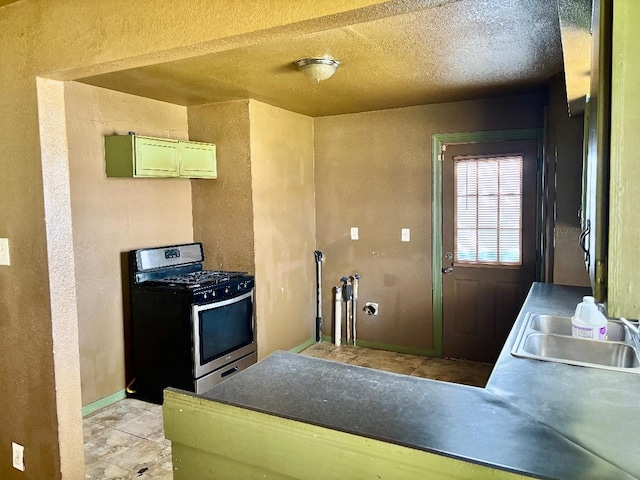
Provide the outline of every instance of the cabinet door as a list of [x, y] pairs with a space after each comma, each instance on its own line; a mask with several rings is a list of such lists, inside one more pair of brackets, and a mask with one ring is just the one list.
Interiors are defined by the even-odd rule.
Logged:
[[594, 296], [599, 303], [607, 300], [609, 204], [609, 169], [610, 155], [611, 71], [612, 1], [608, 0], [596, 0], [594, 3], [591, 84], [585, 128], [585, 134], [588, 138], [586, 146], [586, 160], [584, 168], [584, 209], [582, 242]]
[[180, 142], [180, 165], [179, 172], [181, 177], [198, 178], [217, 178], [216, 152], [216, 146], [212, 144], [193, 142]]
[[135, 177], [178, 177], [178, 148], [179, 144], [178, 140], [162, 139], [136, 136], [135, 147]]

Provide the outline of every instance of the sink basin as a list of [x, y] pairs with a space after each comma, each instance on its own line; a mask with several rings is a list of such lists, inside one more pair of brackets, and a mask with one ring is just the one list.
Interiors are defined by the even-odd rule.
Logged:
[[541, 334], [534, 334], [527, 335], [523, 345], [523, 350], [527, 352], [540, 357], [564, 359], [565, 360], [621, 368], [633, 368], [640, 367], [640, 362], [634, 348], [630, 345], [618, 342], [585, 340], [568, 336]]
[[608, 320], [608, 340], [604, 341], [576, 338], [571, 336], [571, 318], [567, 317], [541, 314], [529, 314], [521, 327], [511, 352], [516, 357], [528, 358], [551, 362], [635, 373], [640, 373], [640, 355], [635, 347], [628, 329], [618, 320]]
[[[557, 335], [571, 336], [572, 332], [571, 325], [571, 318], [558, 316], [537, 314], [531, 317], [530, 326], [531, 329], [544, 333], [559, 334]], [[610, 341], [628, 341], [629, 337], [627, 330], [622, 322], [613, 320], [609, 320], [607, 330], [607, 339]]]

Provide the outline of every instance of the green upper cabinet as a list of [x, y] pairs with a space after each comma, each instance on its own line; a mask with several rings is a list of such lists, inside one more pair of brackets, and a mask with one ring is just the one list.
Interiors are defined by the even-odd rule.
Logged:
[[204, 143], [155, 138], [135, 135], [117, 135], [105, 137], [105, 149], [106, 171], [107, 177], [124, 177], [157, 178], [165, 177], [182, 178], [217, 178], [215, 145]]
[[180, 141], [178, 150], [180, 159], [179, 168], [179, 176], [193, 178], [217, 178], [216, 150], [216, 146], [212, 144], [197, 142], [186, 142]]
[[607, 301], [608, 275], [608, 266], [609, 199], [610, 185], [609, 178], [610, 156], [612, 32], [613, 1], [609, 0], [593, 0], [593, 27], [590, 93], [585, 109], [585, 154], [583, 168], [583, 201], [582, 232], [580, 240], [585, 256], [585, 261], [591, 282], [594, 297], [600, 302]]

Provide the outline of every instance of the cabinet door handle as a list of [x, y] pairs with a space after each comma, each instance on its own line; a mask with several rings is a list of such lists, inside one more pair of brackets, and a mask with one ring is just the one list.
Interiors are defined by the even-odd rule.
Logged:
[[587, 245], [587, 241], [589, 237], [590, 233], [590, 221], [588, 218], [586, 221], [586, 227], [581, 233], [579, 237], [579, 242], [582, 249], [585, 255], [585, 261], [587, 264], [590, 263], [590, 255], [589, 248]]

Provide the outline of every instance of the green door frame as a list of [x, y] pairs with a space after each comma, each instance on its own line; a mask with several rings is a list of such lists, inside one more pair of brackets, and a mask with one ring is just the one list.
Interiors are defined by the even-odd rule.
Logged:
[[542, 277], [541, 270], [544, 246], [543, 235], [544, 231], [543, 227], [546, 213], [544, 202], [543, 187], [543, 180], [545, 172], [543, 158], [543, 150], [544, 142], [543, 129], [527, 129], [439, 134], [432, 135], [432, 308], [434, 349], [429, 353], [441, 358], [443, 351], [443, 315], [442, 292], [442, 192], [442, 147], [449, 144], [473, 143], [514, 140], [529, 140], [533, 139], [537, 141], [537, 181], [536, 192], [537, 202], [536, 261], [536, 281]]

